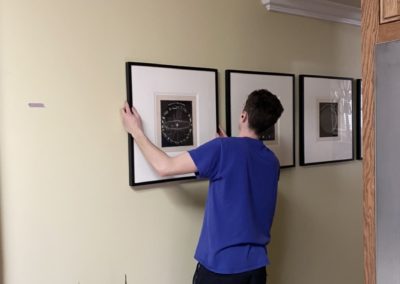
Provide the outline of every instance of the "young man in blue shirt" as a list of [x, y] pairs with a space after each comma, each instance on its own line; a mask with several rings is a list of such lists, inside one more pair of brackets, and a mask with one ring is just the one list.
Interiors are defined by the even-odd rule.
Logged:
[[275, 210], [280, 167], [278, 159], [263, 143], [260, 138], [267, 129], [274, 125], [281, 115], [283, 108], [278, 98], [267, 90], [256, 90], [249, 95], [239, 120], [239, 136], [229, 138], [223, 137], [217, 138], [194, 149], [174, 157], [170, 157], [148, 140], [143, 131], [140, 115], [134, 107], [130, 108], [127, 103], [121, 111], [125, 130], [132, 135], [147, 160], [160, 176], [166, 176], [189, 173], [196, 173], [200, 176], [210, 180], [209, 190], [201, 234], [194, 258], [199, 262], [195, 272], [193, 280], [194, 284], [266, 284], [266, 266], [269, 262], [266, 246], [270, 240], [270, 231]]

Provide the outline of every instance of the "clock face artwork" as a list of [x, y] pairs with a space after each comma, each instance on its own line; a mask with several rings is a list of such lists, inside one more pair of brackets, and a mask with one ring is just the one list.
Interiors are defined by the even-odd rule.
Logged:
[[338, 110], [338, 103], [334, 102], [320, 102], [319, 105], [319, 137], [321, 138], [334, 137], [338, 137], [338, 127], [339, 123]]
[[193, 146], [194, 145], [193, 122], [193, 106], [191, 100], [186, 101], [184, 100], [160, 100], [160, 109], [161, 115], [160, 124], [161, 136], [161, 147], [165, 148], [166, 147]]

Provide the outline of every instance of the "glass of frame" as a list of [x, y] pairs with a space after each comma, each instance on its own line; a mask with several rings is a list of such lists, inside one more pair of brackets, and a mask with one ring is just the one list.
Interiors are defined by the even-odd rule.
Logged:
[[[218, 122], [217, 73], [216, 69], [190, 67], [134, 62], [126, 62], [127, 88], [127, 100], [130, 105], [134, 105], [142, 117], [144, 130], [148, 138], [157, 146], [171, 156], [175, 156], [183, 152], [194, 148], [216, 137]], [[134, 186], [196, 178], [194, 174], [182, 175], [170, 177], [159, 177], [146, 160], [131, 136], [129, 134], [129, 185]]]
[[309, 165], [352, 160], [354, 159], [353, 148], [353, 125], [352, 115], [353, 111], [352, 100], [352, 79], [340, 77], [329, 77], [310, 75], [300, 75], [300, 165]]
[[362, 152], [362, 131], [363, 127], [362, 112], [362, 82], [361, 78], [356, 80], [357, 100], [356, 118], [357, 124], [357, 141], [356, 154], [356, 158], [357, 160], [361, 160], [363, 159]]
[[226, 78], [226, 90], [227, 132], [228, 136], [237, 136], [239, 133], [238, 122], [246, 100], [249, 94], [255, 90], [262, 89], [267, 89], [278, 97], [283, 105], [284, 111], [281, 117], [275, 125], [268, 130], [262, 138], [264, 140], [264, 144], [276, 154], [280, 162], [282, 168], [295, 166], [294, 127], [294, 75], [292, 74], [246, 71], [232, 70], [226, 70], [225, 74]]

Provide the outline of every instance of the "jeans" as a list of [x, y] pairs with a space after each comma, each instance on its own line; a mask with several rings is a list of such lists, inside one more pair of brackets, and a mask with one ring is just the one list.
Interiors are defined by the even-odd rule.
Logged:
[[257, 269], [241, 273], [233, 274], [220, 274], [210, 271], [200, 264], [198, 264], [195, 272], [193, 278], [193, 284], [266, 284], [267, 277], [266, 268], [264, 267]]

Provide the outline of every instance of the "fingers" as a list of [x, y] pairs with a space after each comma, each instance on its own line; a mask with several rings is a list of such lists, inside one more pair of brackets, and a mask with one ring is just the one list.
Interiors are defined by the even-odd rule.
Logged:
[[131, 113], [130, 107], [128, 103], [129, 102], [125, 102], [124, 107], [126, 113]]
[[220, 136], [221, 137], [227, 137], [227, 134], [226, 133], [221, 126], [218, 126], [218, 133]]
[[131, 110], [132, 108], [132, 112], [136, 117], [140, 117], [140, 114], [139, 113], [133, 105], [132, 107]]
[[128, 103], [129, 102], [125, 102], [124, 106], [122, 110], [127, 114], [132, 114], [136, 116], [139, 116], [139, 114], [137, 110], [136, 111], [135, 107], [132, 106], [132, 109], [130, 106]]
[[123, 108], [120, 109], [120, 113], [122, 117], [124, 117], [128, 114], [130, 113], [130, 108], [127, 102], [126, 101], [123, 107]]
[[132, 113], [137, 116], [138, 114], [138, 112], [134, 106], [132, 106], [131, 109]]
[[123, 109], [125, 112], [126, 113], [130, 113], [136, 116], [140, 117], [139, 113], [134, 106], [130, 107], [131, 106], [127, 103], [129, 102], [125, 102]]

